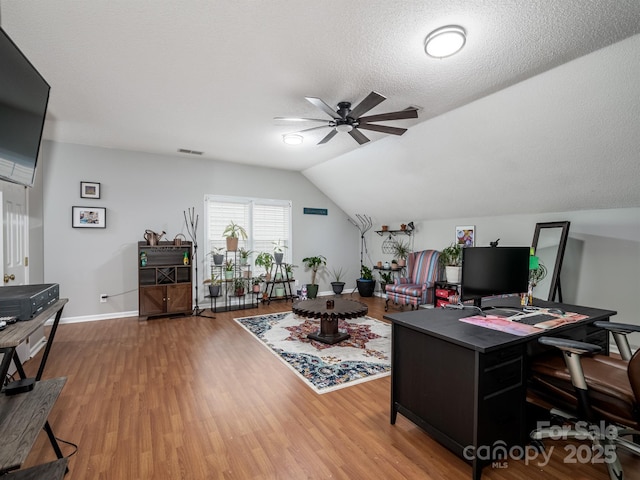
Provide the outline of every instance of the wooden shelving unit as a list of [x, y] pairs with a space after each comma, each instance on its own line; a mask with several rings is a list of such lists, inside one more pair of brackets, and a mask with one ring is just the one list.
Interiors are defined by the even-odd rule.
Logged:
[[138, 242], [139, 303], [139, 315], [143, 317], [164, 316], [182, 314], [190, 314], [192, 310], [192, 242], [184, 242], [175, 246], [173, 242], [161, 242], [157, 245], [152, 246], [144, 242]]

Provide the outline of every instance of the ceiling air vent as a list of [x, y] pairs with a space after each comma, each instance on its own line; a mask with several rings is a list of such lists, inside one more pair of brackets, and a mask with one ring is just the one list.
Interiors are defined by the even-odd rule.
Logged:
[[192, 150], [188, 149], [181, 149], [183, 148], [177, 150], [179, 151], [177, 152], [182, 153], [194, 155], [203, 155], [203, 152], [201, 151]]

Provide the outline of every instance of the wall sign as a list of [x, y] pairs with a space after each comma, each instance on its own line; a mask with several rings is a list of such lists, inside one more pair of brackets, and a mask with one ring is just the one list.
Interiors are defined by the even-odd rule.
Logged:
[[328, 215], [328, 211], [327, 209], [319, 208], [312, 208], [304, 207], [303, 210], [303, 214], [320, 215]]

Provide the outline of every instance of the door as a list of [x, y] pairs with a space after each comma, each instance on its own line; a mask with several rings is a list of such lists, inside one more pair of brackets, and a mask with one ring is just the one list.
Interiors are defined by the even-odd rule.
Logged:
[[[0, 182], [0, 199], [2, 206], [0, 217], [3, 227], [3, 233], [0, 239], [0, 251], [2, 255], [1, 270], [0, 275], [4, 278], [0, 285], [7, 286], [25, 285], [29, 283], [28, 272], [28, 208], [26, 187], [6, 182]], [[16, 350], [21, 362], [24, 362], [33, 356], [46, 342], [44, 334], [44, 325], [18, 346]], [[10, 373], [15, 372], [15, 367], [12, 363]]]
[[24, 285], [29, 283], [28, 272], [28, 211], [26, 187], [14, 184], [3, 182], [1, 186], [3, 210], [3, 265], [4, 269], [3, 276], [3, 285]]

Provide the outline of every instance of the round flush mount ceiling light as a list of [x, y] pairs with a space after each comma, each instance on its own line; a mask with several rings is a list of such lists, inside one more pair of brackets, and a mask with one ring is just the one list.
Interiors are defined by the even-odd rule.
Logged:
[[335, 127], [338, 132], [350, 132], [352, 129], [353, 131], [353, 126], [348, 124], [340, 124]]
[[285, 144], [290, 145], [299, 145], [303, 143], [303, 136], [298, 134], [286, 134], [284, 135], [283, 136], [283, 140]]
[[462, 49], [466, 41], [466, 31], [460, 26], [451, 25], [436, 29], [428, 35], [425, 41], [425, 50], [428, 55], [435, 58], [444, 58], [453, 55]]

